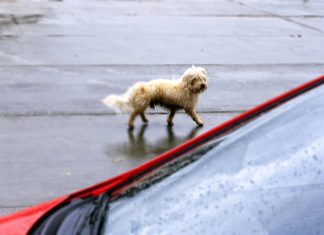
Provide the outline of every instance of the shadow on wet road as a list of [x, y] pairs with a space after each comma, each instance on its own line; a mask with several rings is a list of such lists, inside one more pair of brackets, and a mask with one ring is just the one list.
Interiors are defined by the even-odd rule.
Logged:
[[[153, 140], [152, 142], [152, 137], [144, 135], [149, 125], [142, 125], [138, 131], [134, 130], [127, 130], [128, 138], [128, 143], [123, 143], [113, 146], [114, 150], [118, 155], [127, 156], [130, 158], [141, 158], [160, 154], [194, 137], [199, 133], [197, 132], [203, 128], [201, 127], [194, 127], [187, 133], [183, 136], [178, 136], [180, 135], [175, 134], [174, 128], [170, 126], [166, 126], [160, 133], [165, 132], [165, 133], [159, 135], [159, 138]], [[110, 154], [110, 150], [106, 152]], [[111, 146], [108, 147], [111, 148]]]

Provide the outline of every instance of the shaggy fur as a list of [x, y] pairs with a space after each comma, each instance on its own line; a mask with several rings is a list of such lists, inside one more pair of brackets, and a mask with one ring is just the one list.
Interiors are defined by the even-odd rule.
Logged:
[[128, 123], [130, 128], [134, 128], [134, 120], [139, 115], [144, 123], [148, 122], [144, 112], [149, 106], [153, 108], [156, 106], [160, 106], [165, 109], [170, 111], [167, 120], [168, 125], [173, 125], [173, 118], [177, 110], [183, 109], [198, 125], [203, 125], [202, 120], [197, 115], [195, 108], [198, 101], [199, 95], [207, 89], [207, 80], [206, 82], [207, 75], [204, 68], [192, 66], [186, 70], [179, 80], [172, 80], [160, 79], [147, 82], [139, 82], [130, 87], [127, 92], [120, 96], [114, 95], [110, 95], [101, 101], [106, 105], [116, 110], [114, 111], [131, 114]]

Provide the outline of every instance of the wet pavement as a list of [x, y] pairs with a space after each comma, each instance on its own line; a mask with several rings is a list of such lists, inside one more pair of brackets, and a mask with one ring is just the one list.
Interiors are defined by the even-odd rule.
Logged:
[[[310, 0], [306, 3], [297, 0], [273, 1], [254, 1], [250, 0], [232, 1], [97, 1], [93, 0], [37, 1], [0, 1], [0, 203], [0, 214], [8, 213], [96, 183], [127, 170], [180, 143], [282, 92], [323, 73], [324, 69], [324, 2]], [[162, 110], [149, 111], [149, 125], [143, 126], [137, 119], [135, 131], [129, 132], [126, 126], [127, 116], [116, 115], [99, 101], [109, 93], [121, 93], [134, 82], [160, 78], [178, 78], [190, 64], [205, 66], [209, 77], [209, 88], [202, 96], [197, 109], [205, 124], [203, 128], [196, 128], [194, 123], [183, 113], [176, 115], [174, 127], [168, 128], [165, 121], [166, 117]]]

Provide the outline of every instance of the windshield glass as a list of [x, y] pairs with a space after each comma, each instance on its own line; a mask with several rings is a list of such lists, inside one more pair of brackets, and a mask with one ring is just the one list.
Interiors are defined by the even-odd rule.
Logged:
[[324, 169], [324, 85], [285, 104], [235, 131], [202, 157], [163, 180], [154, 184], [130, 197], [124, 197], [111, 203], [105, 227], [105, 234], [216, 234], [273, 234], [324, 234]]

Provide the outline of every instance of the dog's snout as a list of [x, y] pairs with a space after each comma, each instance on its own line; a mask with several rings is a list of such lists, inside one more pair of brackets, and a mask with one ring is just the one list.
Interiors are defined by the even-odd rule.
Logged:
[[204, 89], [207, 87], [205, 83], [203, 83], [202, 85], [201, 83], [201, 88]]

